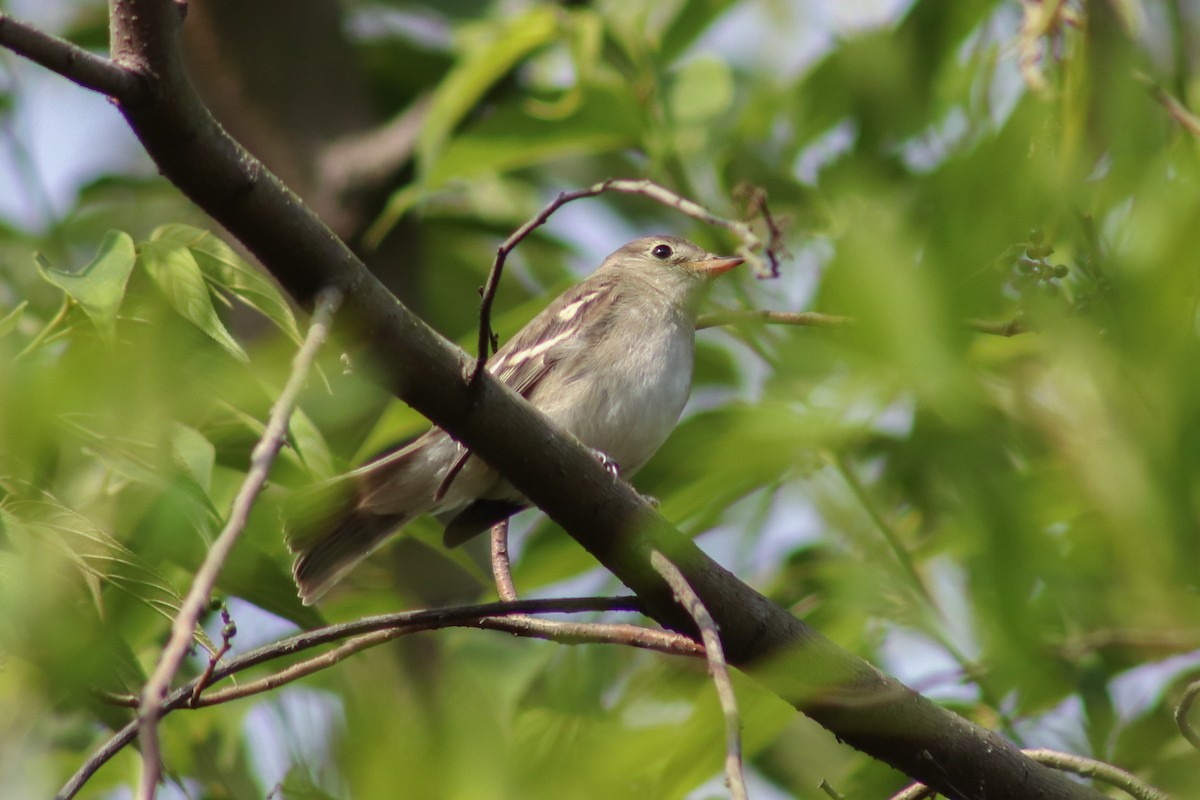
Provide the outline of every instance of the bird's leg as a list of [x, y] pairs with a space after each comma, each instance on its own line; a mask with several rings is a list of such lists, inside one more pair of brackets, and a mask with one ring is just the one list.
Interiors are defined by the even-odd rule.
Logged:
[[599, 450], [593, 448], [589, 448], [593, 454], [610, 475], [616, 478], [620, 478], [620, 468], [618, 463], [606, 454]]

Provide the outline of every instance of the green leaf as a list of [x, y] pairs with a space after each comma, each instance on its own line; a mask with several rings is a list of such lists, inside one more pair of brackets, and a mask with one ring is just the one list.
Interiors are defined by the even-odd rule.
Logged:
[[478, 38], [485, 41], [472, 42], [461, 62], [451, 70], [434, 95], [417, 146], [418, 160], [426, 172], [435, 163], [447, 139], [464, 117], [475, 107], [486, 91], [508, 73], [518, 61], [535, 49], [552, 41], [558, 32], [558, 9], [540, 5], [521, 16], [488, 25], [488, 30], [479, 32]]
[[68, 273], [53, 269], [40, 255], [35, 256], [35, 263], [40, 274], [47, 281], [65, 292], [84, 309], [106, 341], [114, 341], [117, 313], [123, 299], [127, 282], [135, 261], [135, 248], [132, 238], [122, 231], [109, 230], [104, 236], [94, 258], [77, 273]]
[[175, 422], [171, 428], [170, 438], [173, 457], [206, 493], [211, 489], [212, 474], [215, 461], [215, 447], [196, 429]]
[[204, 276], [209, 282], [230, 292], [241, 302], [263, 314], [291, 339], [298, 344], [303, 340], [292, 310], [284, 296], [270, 280], [239, 256], [233, 248], [209, 231], [183, 224], [169, 224], [158, 227], [151, 235], [151, 241], [174, 243], [185, 246], [191, 251]]
[[298, 407], [294, 410], [290, 420], [288, 440], [303, 463], [315, 478], [322, 479], [332, 477], [335, 473], [332, 455], [323, 435], [311, 418]]
[[426, 185], [430, 188], [442, 186], [454, 178], [473, 176], [489, 172], [504, 172], [551, 161], [572, 155], [594, 155], [616, 151], [633, 145], [638, 139], [639, 112], [634, 98], [625, 86], [597, 86], [589, 89], [582, 105], [576, 113], [559, 121], [538, 120], [515, 108], [501, 109], [472, 129], [449, 142], [436, 165], [430, 168]]
[[165, 241], [148, 241], [140, 244], [139, 253], [141, 263], [167, 297], [177, 312], [194, 324], [236, 358], [241, 361], [249, 361], [248, 356], [222, 323], [213, 304], [207, 283], [196, 259], [189, 248], [181, 244]]
[[669, 96], [669, 105], [673, 117], [676, 121], [686, 123], [703, 123], [723, 115], [732, 105], [734, 94], [734, 81], [728, 66], [724, 61], [713, 58], [699, 58], [681, 68], [671, 86]]
[[[48, 546], [63, 555], [77, 568], [89, 590], [97, 609], [103, 614], [102, 586], [107, 584], [148, 607], [168, 621], [173, 621], [182, 606], [183, 596], [163, 574], [136, 553], [114, 538], [85, 516], [53, 500], [15, 501], [0, 509], [0, 516], [6, 536], [18, 536], [17, 549], [32, 545], [42, 548]], [[198, 625], [194, 633], [197, 641], [212, 652], [216, 649]]]

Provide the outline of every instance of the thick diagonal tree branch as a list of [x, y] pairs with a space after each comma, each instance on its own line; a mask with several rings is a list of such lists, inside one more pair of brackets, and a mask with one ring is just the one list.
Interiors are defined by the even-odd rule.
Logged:
[[357, 323], [345, 334], [373, 355], [389, 389], [458, 439], [497, 470], [641, 597], [648, 613], [666, 626], [689, 630], [693, 625], [650, 564], [650, 553], [660, 551], [679, 569], [718, 623], [727, 659], [834, 733], [838, 738], [954, 798], [1100, 798], [1095, 791], [1029, 759], [1002, 738], [934, 704], [840, 648], [723, 569], [663, 519], [628, 485], [612, 477], [578, 441], [554, 427], [541, 413], [486, 374], [473, 383], [468, 380], [474, 361], [419, 320], [368, 273], [359, 260], [285, 187], [221, 130], [190, 87], [178, 54], [178, 37], [186, 6], [178, 0], [110, 0], [112, 60], [144, 81], [146, 93], [135, 103], [117, 93], [118, 106], [164, 175], [243, 243], [300, 302], [311, 306], [318, 290], [333, 285], [346, 297], [340, 317]]

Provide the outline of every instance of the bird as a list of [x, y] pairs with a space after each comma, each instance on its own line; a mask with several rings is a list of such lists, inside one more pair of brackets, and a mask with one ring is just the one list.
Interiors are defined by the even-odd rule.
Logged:
[[[591, 275], [556, 298], [488, 361], [485, 368], [591, 449], [613, 474], [628, 479], [652, 457], [673, 430], [690, 394], [694, 359], [695, 320], [710, 280], [744, 262], [742, 257], [718, 256], [685, 239], [667, 234], [637, 238], [611, 253]], [[367, 462], [363, 466], [304, 491], [297, 499], [287, 529], [287, 544], [295, 556], [293, 573], [303, 604], [313, 605], [350, 570], [414, 518], [428, 512], [445, 524], [444, 545], [455, 547], [529, 505], [503, 477], [437, 426], [413, 442]]]

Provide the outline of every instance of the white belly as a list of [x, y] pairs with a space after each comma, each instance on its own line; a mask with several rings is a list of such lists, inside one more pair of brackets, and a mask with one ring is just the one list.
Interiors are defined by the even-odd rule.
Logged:
[[645, 464], [666, 439], [678, 420], [690, 393], [693, 364], [693, 335], [690, 327], [663, 326], [662, 333], [651, 341], [640, 341], [637, 347], [596, 353], [598, 363], [617, 365], [600, 374], [570, 381], [566, 392], [549, 404], [535, 397], [535, 404], [589, 447], [601, 451], [617, 462], [623, 476], [628, 477]]

